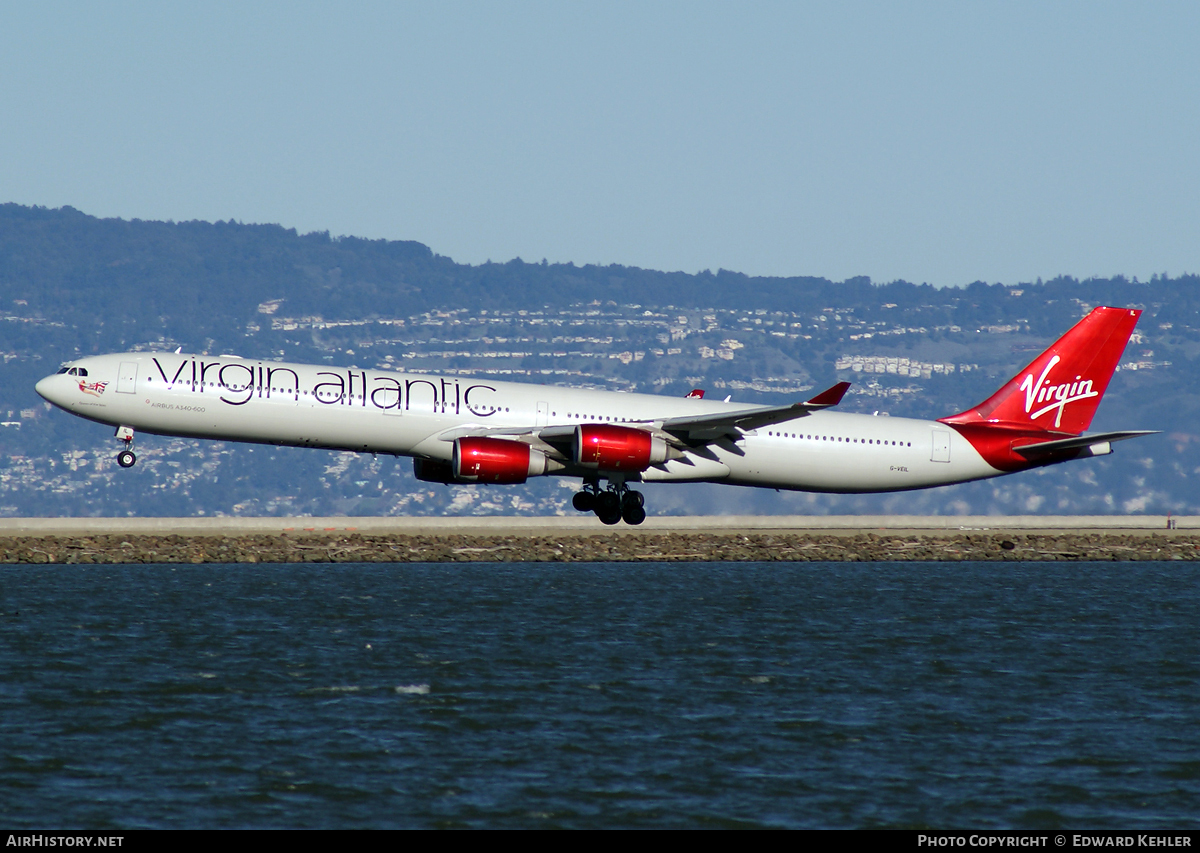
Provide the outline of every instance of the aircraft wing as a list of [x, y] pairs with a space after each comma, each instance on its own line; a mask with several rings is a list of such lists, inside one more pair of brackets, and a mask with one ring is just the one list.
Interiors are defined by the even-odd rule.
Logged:
[[[807, 401], [781, 406], [761, 407], [700, 415], [675, 417], [652, 421], [630, 422], [623, 424], [635, 428], [651, 427], [655, 432], [666, 433], [666, 438], [693, 444], [707, 443], [725, 437], [736, 439], [746, 432], [808, 415], [812, 412], [831, 407], [839, 403], [850, 386], [850, 382], [840, 382]], [[543, 427], [488, 427], [480, 425], [467, 425], [453, 428], [437, 435], [440, 440], [449, 441], [468, 436], [511, 436], [518, 439], [538, 439], [549, 444], [568, 441], [574, 437], [576, 427], [572, 424]]]
[[663, 431], [677, 438], [690, 443], [714, 441], [723, 437], [738, 438], [745, 432], [795, 419], [838, 404], [850, 386], [850, 382], [840, 382], [807, 401], [786, 405], [700, 415], [669, 418], [655, 424]]
[[547, 429], [532, 426], [512, 427], [494, 427], [478, 424], [468, 424], [445, 430], [437, 435], [438, 439], [449, 442], [463, 437], [513, 437], [517, 438], [538, 436], [539, 432], [545, 433]]

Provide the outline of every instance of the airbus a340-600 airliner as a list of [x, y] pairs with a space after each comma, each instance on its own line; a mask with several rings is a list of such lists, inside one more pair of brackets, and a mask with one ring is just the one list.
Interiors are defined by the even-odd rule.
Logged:
[[162, 435], [412, 456], [416, 477], [428, 482], [516, 484], [541, 475], [577, 476], [584, 484], [573, 500], [577, 511], [593, 511], [602, 522], [639, 524], [646, 518], [642, 494], [629, 486], [639, 482], [706, 482], [830, 493], [892, 492], [959, 483], [1111, 452], [1111, 442], [1149, 433], [1143, 430], [1085, 434], [1141, 312], [1136, 310], [1099, 306], [984, 402], [968, 410], [932, 421], [834, 412], [850, 384], [842, 381], [808, 400], [780, 406], [755, 406], [705, 399], [700, 389], [683, 398], [430, 375], [170, 353], [136, 352], [79, 358], [37, 383], [36, 390], [46, 400], [75, 415], [113, 426], [124, 447], [116, 456], [119, 466], [132, 467], [135, 430]]

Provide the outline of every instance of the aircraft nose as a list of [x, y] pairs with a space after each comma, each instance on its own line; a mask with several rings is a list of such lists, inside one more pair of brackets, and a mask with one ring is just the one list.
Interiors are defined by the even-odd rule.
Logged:
[[57, 375], [51, 375], [45, 377], [36, 383], [35, 390], [40, 396], [51, 403], [58, 404], [58, 396], [55, 392], [56, 381]]

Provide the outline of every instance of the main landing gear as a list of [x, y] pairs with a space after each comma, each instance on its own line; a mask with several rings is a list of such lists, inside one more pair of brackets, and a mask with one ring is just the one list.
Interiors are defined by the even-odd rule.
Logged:
[[136, 456], [132, 451], [134, 432], [132, 428], [125, 426], [119, 426], [116, 431], [115, 434], [118, 439], [124, 442], [125, 448], [118, 453], [116, 457], [117, 464], [123, 468], [130, 468], [136, 463]]
[[627, 524], [640, 525], [645, 519], [644, 498], [641, 492], [628, 489], [623, 482], [610, 484], [607, 490], [601, 490], [597, 481], [585, 482], [583, 490], [575, 494], [572, 502], [575, 509], [581, 512], [594, 512], [603, 524], [612, 525], [624, 520]]

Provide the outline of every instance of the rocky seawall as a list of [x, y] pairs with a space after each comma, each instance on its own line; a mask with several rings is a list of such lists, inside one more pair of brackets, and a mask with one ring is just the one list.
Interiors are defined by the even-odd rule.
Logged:
[[825, 534], [806, 532], [634, 533], [578, 535], [533, 535], [469, 534], [395, 535], [347, 533], [315, 534], [167, 535], [11, 536], [0, 537], [0, 562], [28, 564], [403, 562], [498, 562], [845, 561], [1045, 561], [1200, 560], [1200, 532], [1189, 529], [1134, 532], [1022, 533], [1004, 531], [983, 533], [931, 532]]

